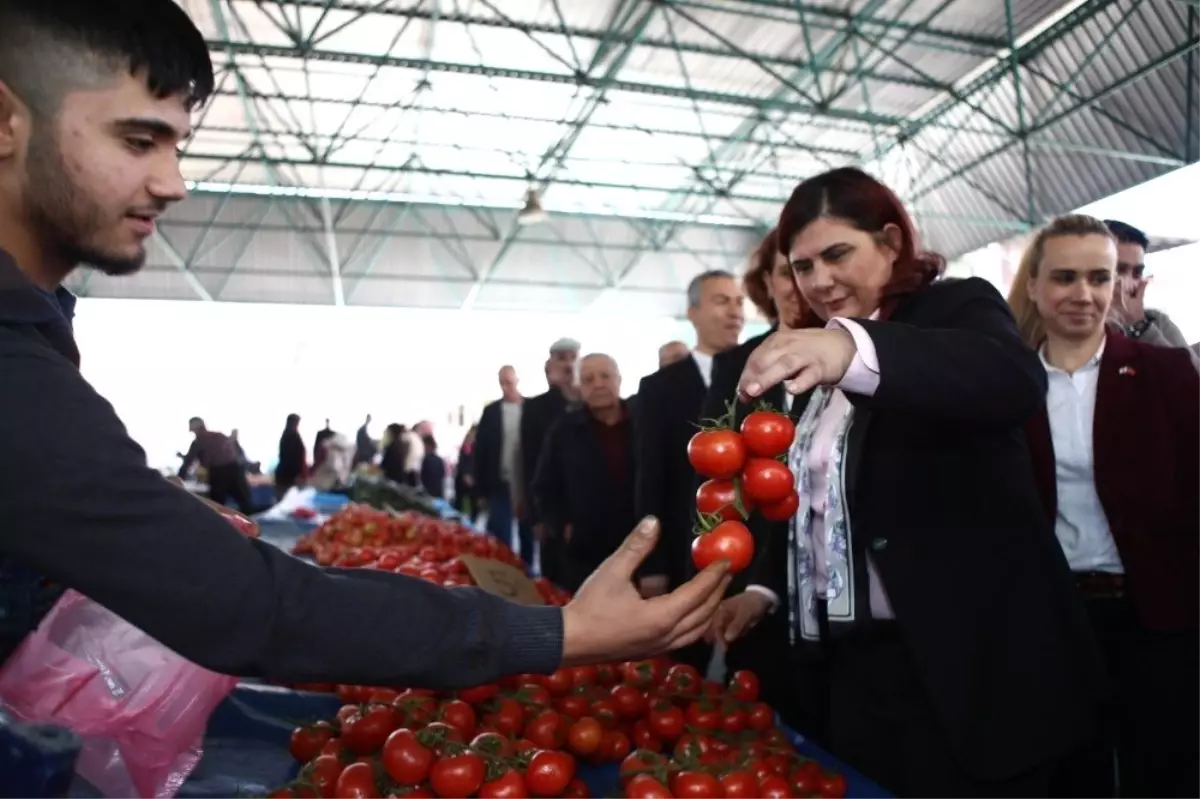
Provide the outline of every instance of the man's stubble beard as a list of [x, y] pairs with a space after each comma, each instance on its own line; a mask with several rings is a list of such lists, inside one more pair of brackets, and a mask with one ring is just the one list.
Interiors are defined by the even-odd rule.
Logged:
[[134, 257], [120, 256], [105, 252], [90, 242], [103, 230], [105, 214], [102, 208], [74, 183], [63, 161], [56, 136], [47, 131], [32, 137], [29, 149], [24, 202], [47, 257], [52, 255], [73, 266], [87, 266], [95, 268], [110, 276], [122, 276], [135, 273], [144, 265], [146, 254], [144, 248]]

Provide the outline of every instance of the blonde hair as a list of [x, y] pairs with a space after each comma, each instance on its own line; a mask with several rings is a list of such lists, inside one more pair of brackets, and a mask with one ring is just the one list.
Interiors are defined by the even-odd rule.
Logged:
[[1037, 277], [1044, 254], [1045, 244], [1049, 239], [1058, 237], [1098, 235], [1103, 236], [1115, 242], [1115, 238], [1103, 221], [1091, 216], [1076, 214], [1057, 217], [1038, 231], [1023, 252], [1017, 272], [1010, 287], [1008, 302], [1015, 318], [1022, 338], [1028, 346], [1037, 348], [1045, 338], [1044, 326], [1036, 304], [1029, 295], [1028, 284], [1030, 280]]

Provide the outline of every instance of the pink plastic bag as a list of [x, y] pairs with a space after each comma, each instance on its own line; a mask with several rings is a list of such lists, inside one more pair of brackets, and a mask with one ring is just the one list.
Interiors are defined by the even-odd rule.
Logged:
[[233, 689], [238, 679], [210, 672], [179, 656], [110, 611], [71, 589], [64, 594], [37, 628], [0, 669], [0, 702], [24, 722], [50, 722], [73, 729], [85, 740], [75, 771], [108, 797], [173, 797], [199, 761], [204, 730], [214, 709]]

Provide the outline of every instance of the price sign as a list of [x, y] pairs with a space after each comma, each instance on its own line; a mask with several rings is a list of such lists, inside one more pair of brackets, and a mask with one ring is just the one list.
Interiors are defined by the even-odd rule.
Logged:
[[532, 580], [519, 568], [494, 560], [467, 555], [460, 555], [460, 560], [464, 563], [476, 584], [485, 591], [517, 603], [529, 605], [541, 605], [545, 604]]

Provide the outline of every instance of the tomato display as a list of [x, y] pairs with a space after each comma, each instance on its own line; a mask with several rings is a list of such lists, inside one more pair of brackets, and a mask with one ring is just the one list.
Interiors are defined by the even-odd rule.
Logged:
[[336, 685], [335, 691], [346, 702], [334, 721], [319, 721], [294, 730], [289, 748], [301, 767], [296, 780], [271, 792], [271, 796], [369, 799], [373, 797], [480, 797], [487, 799], [590, 796], [579, 770], [589, 765], [618, 764], [622, 797], [843, 797], [846, 791], [845, 778], [798, 754], [760, 696], [759, 678], [752, 671], [734, 671], [725, 687], [705, 679], [694, 667], [657, 658], [582, 670], [566, 668], [552, 675], [522, 675], [455, 692]]

